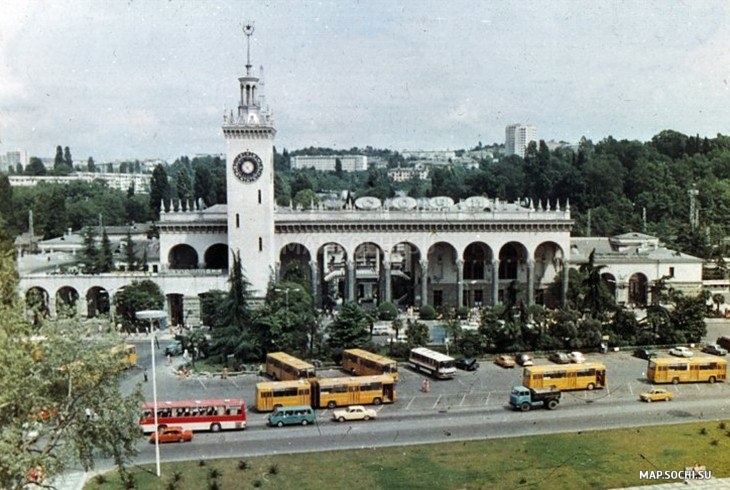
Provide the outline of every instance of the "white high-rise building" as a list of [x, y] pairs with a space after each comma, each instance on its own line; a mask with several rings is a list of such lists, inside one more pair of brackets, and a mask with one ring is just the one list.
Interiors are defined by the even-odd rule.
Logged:
[[516, 155], [524, 158], [526, 148], [531, 141], [537, 141], [537, 134], [535, 126], [524, 124], [513, 124], [506, 127], [505, 152], [505, 156]]

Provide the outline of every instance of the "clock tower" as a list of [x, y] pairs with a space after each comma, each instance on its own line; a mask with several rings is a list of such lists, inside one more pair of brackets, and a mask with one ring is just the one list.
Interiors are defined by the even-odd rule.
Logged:
[[260, 79], [252, 74], [250, 58], [250, 40], [255, 28], [250, 24], [243, 27], [247, 43], [247, 61], [245, 75], [239, 78], [240, 96], [237, 112], [224, 115], [222, 130], [227, 143], [226, 163], [229, 265], [233, 263], [233, 253], [240, 253], [243, 273], [251, 285], [251, 291], [254, 297], [263, 297], [272, 274], [277, 252], [274, 247], [274, 138], [276, 133], [271, 116], [267, 109], [262, 107], [263, 96], [260, 92]]

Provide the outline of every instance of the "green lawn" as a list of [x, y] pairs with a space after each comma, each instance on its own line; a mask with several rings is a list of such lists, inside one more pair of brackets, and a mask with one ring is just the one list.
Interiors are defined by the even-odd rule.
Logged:
[[[138, 489], [246, 489], [250, 488], [289, 489], [418, 489], [558, 488], [562, 489], [611, 488], [668, 482], [639, 480], [639, 470], [680, 470], [698, 463], [712, 471], [713, 478], [730, 476], [730, 461], [727, 457], [730, 446], [730, 423], [710, 421], [696, 423], [614, 430], [425, 445], [272, 456], [225, 460], [194, 461], [163, 464], [161, 480], [154, 477], [154, 465], [130, 469]], [[116, 473], [93, 479], [85, 485], [86, 489], [124, 489]]]

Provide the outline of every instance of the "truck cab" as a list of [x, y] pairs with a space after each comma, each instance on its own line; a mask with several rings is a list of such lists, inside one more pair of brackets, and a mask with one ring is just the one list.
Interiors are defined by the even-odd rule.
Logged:
[[528, 411], [534, 408], [544, 407], [550, 410], [555, 409], [558, 405], [561, 398], [561, 393], [559, 390], [551, 389], [536, 390], [522, 386], [516, 386], [511, 390], [509, 402], [514, 409], [524, 411]]

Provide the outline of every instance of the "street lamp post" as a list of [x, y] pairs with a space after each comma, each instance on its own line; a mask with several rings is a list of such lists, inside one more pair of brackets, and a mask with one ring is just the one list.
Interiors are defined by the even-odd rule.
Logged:
[[155, 334], [152, 322], [156, 319], [160, 320], [167, 317], [167, 312], [160, 310], [144, 310], [136, 312], [135, 316], [139, 319], [147, 319], [150, 323], [150, 334], [151, 362], [152, 372], [153, 394], [154, 428], [156, 434], [155, 441], [156, 472], [158, 479], [161, 475], [160, 454], [158, 431], [158, 409], [156, 383], [156, 367], [154, 342]]

